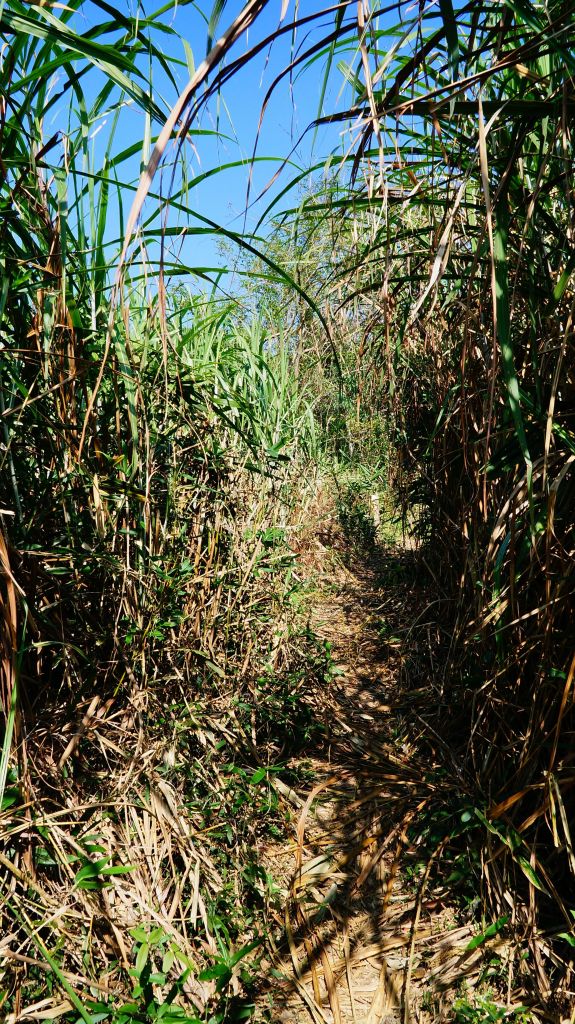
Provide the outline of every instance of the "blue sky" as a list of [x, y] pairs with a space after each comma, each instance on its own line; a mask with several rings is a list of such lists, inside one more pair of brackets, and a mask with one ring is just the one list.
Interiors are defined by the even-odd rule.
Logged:
[[[277, 75], [290, 64], [296, 50], [305, 50], [334, 26], [334, 11], [299, 29], [295, 40], [289, 31], [242, 69], [202, 111], [183, 150], [185, 173], [192, 184], [185, 197], [186, 213], [172, 205], [167, 214], [167, 223], [172, 232], [187, 228], [187, 234], [166, 237], [167, 259], [180, 259], [188, 268], [217, 266], [223, 260], [216, 240], [211, 234], [192, 234], [201, 223], [196, 213], [235, 231], [252, 230], [271, 199], [304, 169], [333, 155], [336, 161], [350, 145], [344, 124], [334, 124], [303, 134], [319, 113], [325, 64], [321, 58], [298, 70], [294, 77], [285, 77], [273, 94], [264, 115], [257, 152], [264, 161], [252, 167], [251, 203], [279, 171], [283, 160], [291, 154], [291, 161], [261, 200], [245, 210], [250, 163], [265, 94]], [[189, 79], [189, 62], [197, 66], [206, 55], [207, 23], [214, 0], [181, 0], [176, 9], [163, 12], [147, 30], [170, 64], [175, 81], [171, 81], [157, 60], [151, 69], [142, 55], [142, 84], [151, 91], [166, 114]], [[147, 154], [145, 117], [132, 101], [120, 103], [117, 91], [89, 123], [91, 170], [99, 171], [114, 123], [112, 157], [134, 146], [134, 153], [117, 167], [125, 219], [138, 181], [143, 152]], [[358, 66], [355, 31], [348, 46], [336, 55], [325, 91], [323, 112], [335, 113], [349, 107], [352, 92], [337, 64], [342, 61]], [[282, 0], [271, 0], [248, 34], [236, 43], [227, 63], [278, 29]], [[102, 22], [102, 11], [93, 0], [84, 0], [72, 21], [76, 30], [84, 33]], [[106, 218], [105, 241], [116, 249], [122, 228], [117, 195], [111, 196]], [[152, 187], [164, 197], [173, 193], [172, 164], [176, 148], [172, 142], [166, 150], [164, 165]], [[78, 129], [69, 123], [67, 99], [51, 109], [44, 133]], [[284, 23], [290, 25], [296, 10], [300, 18], [322, 11], [324, 0], [290, 0]], [[94, 68], [82, 80], [87, 110], [92, 106], [106, 78]], [[150, 196], [143, 211], [143, 225], [154, 230], [160, 227], [158, 199]], [[417, 5], [405, 0], [400, 6], [391, 8], [385, 25], [394, 25], [402, 16], [417, 17]], [[242, 0], [229, 0], [224, 6], [216, 38], [233, 20], [243, 5]], [[150, 0], [143, 11], [134, 0], [117, 5], [118, 15], [150, 17]], [[111, 21], [108, 39], [120, 38], [122, 30]], [[282, 204], [296, 205], [300, 193], [296, 189]], [[176, 192], [184, 180], [179, 169], [174, 177]], [[157, 259], [158, 245], [150, 240], [150, 256]], [[351, 3], [346, 14], [353, 22], [357, 5]], [[233, 161], [243, 161], [241, 168], [220, 169]], [[87, 220], [87, 198], [78, 216]], [[151, 126], [152, 140], [161, 128], [159, 122]], [[262, 225], [260, 235], [270, 228]]]
[[[211, 134], [194, 136], [184, 149], [187, 173], [192, 180], [216, 168], [219, 172], [192, 186], [186, 200], [190, 209], [234, 231], [242, 232], [245, 220], [248, 231], [253, 230], [260, 214], [273, 196], [302, 169], [332, 153], [342, 153], [341, 126], [329, 126], [307, 134], [292, 154], [290, 163], [262, 200], [245, 213], [248, 179], [261, 108], [267, 90], [277, 75], [289, 64], [296, 46], [305, 49], [333, 24], [333, 13], [298, 31], [295, 41], [289, 32], [260, 54], [213, 98], [192, 127]], [[267, 106], [258, 141], [258, 156], [266, 159], [252, 167], [251, 199], [252, 203], [277, 172], [298, 139], [318, 114], [323, 76], [323, 62], [316, 62], [307, 70], [299, 71], [293, 81], [284, 77]], [[172, 65], [177, 88], [157, 65], [152, 70], [153, 90], [166, 112], [188, 80], [190, 56], [196, 67], [206, 55], [207, 21], [213, 2], [201, 0], [199, 5], [187, 4], [165, 13], [150, 33]], [[145, 129], [144, 116], [130, 103], [117, 112], [113, 104], [90, 128], [94, 167], [100, 167], [115, 112], [119, 118], [112, 150], [115, 154], [144, 140]], [[216, 240], [210, 235], [197, 235], [166, 244], [190, 266], [213, 266], [223, 261]], [[272, 0], [247, 35], [236, 43], [228, 62], [277, 29], [280, 20], [281, 0]], [[324, 110], [342, 109], [350, 101], [350, 93], [340, 72], [334, 67], [325, 96]], [[83, 4], [73, 22], [77, 30], [85, 31], [102, 18], [102, 12], [89, 2]], [[169, 144], [163, 169], [154, 182], [154, 188], [165, 194], [171, 189], [171, 162], [176, 146]], [[137, 153], [120, 167], [121, 180], [133, 187], [137, 182], [142, 154]], [[238, 0], [229, 0], [222, 13], [216, 37], [227, 27], [244, 5]], [[103, 81], [96, 70], [83, 80], [87, 105], [93, 102]], [[109, 242], [119, 237], [117, 203], [111, 199], [105, 236]], [[199, 225], [198, 219], [173, 209], [167, 219], [171, 228]], [[298, 13], [308, 15], [323, 8], [322, 0], [301, 0]], [[52, 126], [63, 128], [64, 105], [51, 114]], [[144, 220], [158, 209], [158, 201], [149, 197], [144, 212]], [[130, 2], [119, 8], [125, 15], [135, 16], [138, 10]], [[290, 2], [284, 22], [289, 25], [294, 15], [294, 0]], [[244, 160], [244, 166], [221, 171], [224, 164]], [[124, 195], [125, 208], [131, 204], [129, 188]], [[176, 187], [182, 182], [178, 171]], [[156, 124], [151, 134], [159, 132]]]
[[[259, 216], [275, 193], [302, 169], [326, 157], [328, 153], [342, 151], [340, 130], [335, 126], [307, 133], [291, 155], [291, 161], [263, 199], [246, 211], [247, 189], [251, 158], [258, 131], [260, 112], [265, 95], [274, 78], [291, 62], [293, 41], [290, 32], [261, 54], [224, 87], [221, 96], [202, 112], [200, 126], [205, 129], [217, 129], [223, 136], [196, 140], [196, 154], [190, 154], [193, 171], [201, 173], [237, 160], [246, 160], [245, 167], [220, 171], [195, 187], [190, 198], [194, 209], [233, 230], [242, 231], [245, 216], [248, 230], [254, 230]], [[250, 198], [251, 204], [279, 170], [281, 164], [318, 113], [321, 95], [322, 72], [320, 63], [316, 63], [309, 70], [300, 72], [293, 83], [286, 76], [274, 92], [265, 111], [258, 140], [257, 155], [266, 160], [252, 166]], [[205, 27], [185, 9], [179, 9], [173, 22], [174, 28], [184, 36], [192, 47], [197, 63], [205, 55]], [[272, 0], [246, 38], [237, 44], [231, 58], [273, 32], [278, 26], [280, 15], [280, 0]], [[324, 106], [331, 111], [349, 100], [349, 89], [343, 87], [343, 77], [336, 71], [331, 75]], [[195, 254], [217, 260], [215, 242], [203, 237], [194, 244]], [[313, 28], [298, 33], [295, 44], [305, 49], [309, 44], [308, 31], [316, 35], [327, 23], [325, 18]], [[223, 13], [219, 28], [225, 28], [240, 8], [238, 3], [229, 3]], [[321, 0], [308, 0], [299, 8], [308, 14], [321, 9]], [[293, 12], [293, 1], [284, 20], [289, 23]]]

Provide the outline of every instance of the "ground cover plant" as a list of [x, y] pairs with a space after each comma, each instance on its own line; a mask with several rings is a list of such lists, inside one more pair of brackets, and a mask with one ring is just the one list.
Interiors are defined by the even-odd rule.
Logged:
[[[370, 5], [282, 5], [271, 33], [260, 0], [227, 12], [225, 3], [205, 11], [201, 60], [179, 40], [170, 5], [158, 12], [113, 10], [102, 0], [50, 6], [6, 0], [0, 13], [0, 202], [1, 206], [0, 419], [1, 691], [4, 729], [1, 759], [2, 1011], [9, 1020], [52, 1013], [73, 1021], [230, 1020], [248, 1017], [267, 911], [278, 894], [256, 855], [259, 841], [285, 827], [290, 755], [323, 727], [314, 712], [314, 693], [332, 678], [329, 654], [293, 612], [301, 582], [289, 534], [305, 514], [319, 469], [337, 468], [340, 522], [359, 551], [378, 545], [371, 495], [395, 490], [384, 511], [409, 525], [437, 592], [438, 626], [426, 691], [414, 667], [410, 685], [427, 695], [419, 711], [432, 745], [444, 736], [451, 782], [418, 833], [431, 836], [425, 877], [463, 862], [481, 898], [483, 939], [504, 930], [519, 943], [518, 963], [542, 1012], [559, 1021], [569, 1015], [573, 990], [573, 568], [573, 151], [575, 8], [569, 1]], [[318, 68], [319, 108], [309, 131], [344, 130], [342, 150], [293, 173], [290, 152], [272, 180], [253, 234], [218, 227], [192, 207], [193, 155], [210, 134], [201, 120], [259, 55], [286, 43], [285, 65], [266, 98]], [[218, 291], [223, 273], [191, 267], [180, 241], [218, 229], [236, 282]], [[500, 1019], [500, 1005], [485, 997], [483, 1008], [461, 1002], [455, 1019]], [[334, 79], [344, 83], [344, 106], [327, 109]], [[125, 123], [138, 113], [139, 142], [125, 146]]]

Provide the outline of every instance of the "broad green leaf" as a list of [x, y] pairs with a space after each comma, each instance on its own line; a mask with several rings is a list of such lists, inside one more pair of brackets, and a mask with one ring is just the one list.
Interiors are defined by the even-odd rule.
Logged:
[[493, 937], [495, 937], [509, 920], [509, 915], [504, 915], [498, 919], [484, 930], [482, 933], [474, 937], [466, 946], [466, 951], [471, 951], [477, 948]]

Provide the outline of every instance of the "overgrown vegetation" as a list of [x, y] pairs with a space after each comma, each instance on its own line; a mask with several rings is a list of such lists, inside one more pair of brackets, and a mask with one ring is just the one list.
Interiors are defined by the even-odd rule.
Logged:
[[[142, 52], [163, 76], [172, 74], [149, 21], [126, 18], [110, 24], [106, 5], [95, 6], [102, 22], [80, 37], [71, 7], [60, 13], [9, 5], [3, 9], [2, 242], [2, 591], [4, 740], [0, 776], [2, 808], [2, 1019], [54, 1010], [69, 1020], [122, 1022], [242, 1018], [275, 884], [258, 861], [258, 845], [286, 828], [275, 778], [291, 779], [285, 762], [315, 726], [310, 708], [315, 682], [329, 677], [329, 658], [293, 617], [292, 596], [298, 589], [285, 530], [296, 502], [306, 503], [306, 484], [295, 479], [315, 452], [314, 419], [280, 344], [269, 350], [263, 320], [239, 321], [235, 305], [177, 284], [162, 293], [150, 252], [154, 227], [141, 233], [143, 258], [129, 268], [121, 297], [110, 295], [118, 244], [108, 228], [114, 210], [123, 220], [133, 151], [119, 152], [115, 133], [123, 125], [122, 97], [140, 105], [147, 130], [163, 116], [138, 69]], [[109, 117], [112, 125], [99, 167], [92, 138]], [[57, 102], [59, 132], [48, 138], [44, 126]]]
[[[294, 752], [324, 736], [313, 703], [332, 678], [331, 658], [296, 611], [302, 586], [290, 532], [303, 522], [319, 476], [335, 470], [339, 521], [351, 544], [366, 553], [410, 530], [435, 584], [436, 643], [405, 682], [423, 696], [418, 720], [448, 751], [434, 809], [419, 829], [433, 871], [455, 871], [480, 894], [483, 934], [504, 929], [521, 947], [517, 968], [531, 975], [531, 999], [553, 1020], [570, 1013], [575, 937], [573, 819], [573, 361], [575, 6], [519, 0], [373, 8], [368, 2], [307, 11], [287, 5], [271, 38], [257, 35], [265, 0], [251, 0], [197, 69], [190, 49], [181, 46], [171, 8], [129, 15], [100, 0], [51, 7], [6, 0], [0, 14], [0, 201], [2, 213], [0, 317], [1, 693], [5, 727], [0, 764], [2, 917], [0, 1006], [7, 1021], [54, 1010], [70, 1021], [229, 1021], [247, 1018], [270, 908], [280, 897], [257, 849], [286, 827]], [[206, 268], [189, 268], [186, 244], [214, 225], [194, 209], [190, 155], [209, 135], [198, 118], [260, 54], [290, 38], [293, 45], [274, 89], [321, 65], [319, 127], [345, 126], [343, 154], [291, 175], [286, 165], [254, 235], [219, 234], [242, 254], [226, 298]], [[490, 997], [454, 1007], [455, 1020], [501, 1020], [501, 1004]], [[344, 76], [348, 107], [325, 112], [330, 84]], [[215, 38], [225, 4], [206, 14], [208, 42]], [[137, 144], [126, 127], [136, 110], [142, 120]], [[247, 53], [233, 48], [253, 23]]]

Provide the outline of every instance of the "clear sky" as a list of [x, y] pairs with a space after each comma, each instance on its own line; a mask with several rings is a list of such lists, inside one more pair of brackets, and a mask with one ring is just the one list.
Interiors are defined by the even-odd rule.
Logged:
[[[356, 2], [348, 4], [345, 13], [351, 27], [348, 42], [339, 47], [325, 83], [326, 53], [301, 64], [295, 73], [284, 77], [273, 93], [264, 114], [256, 152], [261, 162], [251, 163], [262, 106], [268, 88], [297, 55], [306, 51], [333, 29], [336, 8], [321, 15], [326, 0], [288, 0], [283, 25], [318, 14], [316, 19], [278, 37], [225, 84], [194, 121], [183, 151], [185, 171], [172, 172], [177, 146], [169, 143], [161, 172], [156, 175], [141, 221], [149, 258], [156, 261], [162, 218], [170, 231], [164, 235], [166, 264], [179, 262], [189, 269], [220, 266], [230, 255], [222, 256], [217, 239], [200, 220], [202, 216], [233, 231], [254, 230], [269, 202], [307, 167], [323, 163], [331, 155], [335, 164], [350, 147], [349, 127], [341, 123], [305, 131], [319, 114], [339, 112], [350, 107], [352, 90], [339, 64], [358, 68]], [[93, 107], [107, 78], [95, 68], [81, 78], [88, 142], [84, 171], [95, 175], [94, 194], [88, 195], [87, 176], [77, 175], [84, 183], [80, 202], [69, 194], [70, 224], [98, 220], [93, 208], [99, 194], [99, 172], [108, 153], [107, 177], [118, 180], [108, 199], [104, 239], [111, 258], [121, 247], [121, 238], [141, 171], [163, 122], [158, 119], [151, 127], [136, 104], [115, 90], [97, 111]], [[141, 54], [142, 85], [167, 115], [190, 76], [190, 66], [197, 67], [206, 55], [209, 17], [215, 0], [180, 0], [175, 9], [161, 10], [151, 21], [151, 0], [143, 10], [138, 0], [118, 0], [101, 43], [123, 38], [122, 17], [140, 17], [143, 29], [161, 52], [169, 69]], [[277, 34], [284, 0], [271, 0], [250, 31], [239, 40], [225, 60], [227, 64], [266, 37]], [[388, 44], [402, 36], [409, 21], [417, 22], [419, 6], [410, 0], [400, 0], [379, 17], [379, 28], [393, 33], [378, 40], [379, 62]], [[46, 112], [45, 138], [56, 132], [79, 136], [78, 96], [73, 96], [70, 116], [68, 91]], [[71, 20], [75, 31], [88, 34], [108, 16], [101, 7], [114, 0], [84, 0]], [[223, 5], [215, 39], [231, 24], [243, 6], [243, 0], [228, 0]], [[185, 209], [173, 202], [168, 210], [157, 198], [178, 195], [187, 177], [188, 188], [179, 196]], [[304, 182], [281, 200], [283, 206], [297, 205]], [[56, 98], [62, 81], [58, 70], [49, 86]], [[251, 173], [250, 207], [246, 212], [247, 184]], [[264, 222], [257, 232], [263, 236], [270, 227]], [[95, 233], [86, 229], [87, 246]], [[284, 159], [291, 159], [278, 176]], [[59, 159], [65, 160], [65, 141]], [[255, 201], [268, 185], [264, 198]], [[138, 239], [132, 251], [140, 251]], [[240, 162], [234, 169], [224, 165]]]
[[[272, 181], [294, 145], [319, 112], [324, 69], [322, 59], [282, 80], [271, 98], [264, 115], [257, 147], [258, 157], [267, 159], [250, 167], [264, 95], [276, 76], [291, 63], [295, 52], [304, 51], [333, 25], [334, 12], [293, 33], [287, 32], [240, 71], [202, 111], [192, 128], [209, 134], [192, 135], [184, 149], [187, 172], [191, 183], [184, 201], [190, 209], [237, 232], [255, 227], [259, 216], [274, 195], [302, 170], [331, 153], [343, 153], [341, 127], [336, 125], [307, 133], [291, 155], [291, 161], [261, 200], [246, 211], [248, 178], [252, 174], [250, 203]], [[166, 113], [189, 78], [189, 61], [197, 67], [206, 54], [207, 24], [213, 0], [200, 0], [199, 4], [184, 4], [162, 14], [149, 32], [170, 63], [176, 82], [171, 82], [157, 62], [151, 69], [152, 90]], [[104, 114], [90, 124], [92, 169], [100, 168], [116, 115], [117, 123], [111, 152], [115, 155], [133, 145], [139, 150], [116, 168], [119, 179], [133, 188], [138, 180], [146, 128], [144, 115], [129, 102], [119, 109], [108, 103]], [[216, 239], [208, 234], [167, 239], [167, 249], [190, 266], [214, 266], [223, 262]], [[271, 0], [252, 28], [235, 46], [226, 63], [278, 29], [282, 0]], [[324, 99], [324, 111], [341, 109], [350, 102], [350, 90], [334, 64]], [[87, 1], [75, 17], [74, 28], [85, 32], [102, 19], [102, 11]], [[121, 224], [117, 199], [112, 195], [107, 214], [106, 238], [109, 243], [120, 238]], [[164, 195], [173, 190], [170, 165], [176, 146], [169, 144], [164, 168], [152, 187]], [[87, 107], [93, 102], [104, 79], [95, 70], [82, 81]], [[228, 0], [221, 14], [216, 39], [244, 6], [240, 0]], [[198, 219], [172, 208], [166, 221], [170, 227], [201, 226]], [[299, 0], [299, 17], [319, 12], [325, 4], [320, 0]], [[50, 129], [63, 128], [64, 106], [57, 107], [50, 113]], [[158, 200], [150, 197], [144, 210], [143, 222], [158, 209]], [[136, 16], [135, 4], [119, 1], [118, 13]], [[283, 24], [288, 26], [294, 18], [294, 0], [290, 0]], [[129, 189], [123, 193], [124, 214], [126, 218], [132, 194]], [[223, 170], [224, 165], [243, 160], [243, 166]], [[298, 190], [284, 204], [297, 203]], [[176, 190], [183, 183], [178, 171], [175, 180]], [[148, 77], [150, 70], [143, 60], [141, 68]], [[152, 137], [158, 134], [159, 124], [152, 126]], [[199, 182], [201, 175], [218, 170]], [[143, 14], [150, 16], [149, 3]]]
[[[248, 230], [255, 229], [259, 217], [274, 195], [303, 169], [326, 157], [331, 152], [343, 152], [339, 126], [324, 127], [318, 132], [304, 132], [319, 113], [324, 64], [316, 62], [293, 77], [285, 76], [275, 90], [266, 108], [258, 137], [260, 113], [266, 92], [276, 77], [289, 65], [295, 50], [305, 50], [333, 21], [334, 14], [298, 31], [295, 39], [288, 32], [240, 71], [201, 115], [200, 127], [219, 131], [222, 136], [195, 140], [196, 153], [188, 151], [192, 170], [197, 174], [218, 168], [218, 172], [194, 187], [190, 196], [190, 205], [200, 213], [234, 230], [242, 231], [245, 216]], [[253, 28], [236, 46], [229, 60], [276, 30], [280, 19], [281, 0], [271, 0]], [[206, 31], [200, 19], [195, 19], [188, 9], [179, 8], [172, 25], [191, 45], [197, 63], [204, 56]], [[329, 79], [323, 108], [332, 111], [351, 98], [340, 73], [335, 68]], [[193, 247], [196, 258], [217, 260], [215, 242], [204, 237], [195, 241]], [[220, 30], [227, 26], [241, 7], [237, 1], [227, 4], [220, 20]], [[322, 9], [321, 0], [304, 0], [299, 7], [300, 15]], [[254, 202], [278, 172], [284, 159], [289, 156], [291, 160], [260, 202]], [[239, 160], [245, 160], [244, 167], [222, 170], [221, 166]], [[250, 167], [256, 137], [258, 157], [266, 159]], [[288, 24], [293, 19], [294, 5], [292, 0], [283, 23]], [[250, 209], [246, 212], [247, 186], [251, 174]], [[298, 192], [294, 191], [293, 198], [285, 202], [297, 202]]]

